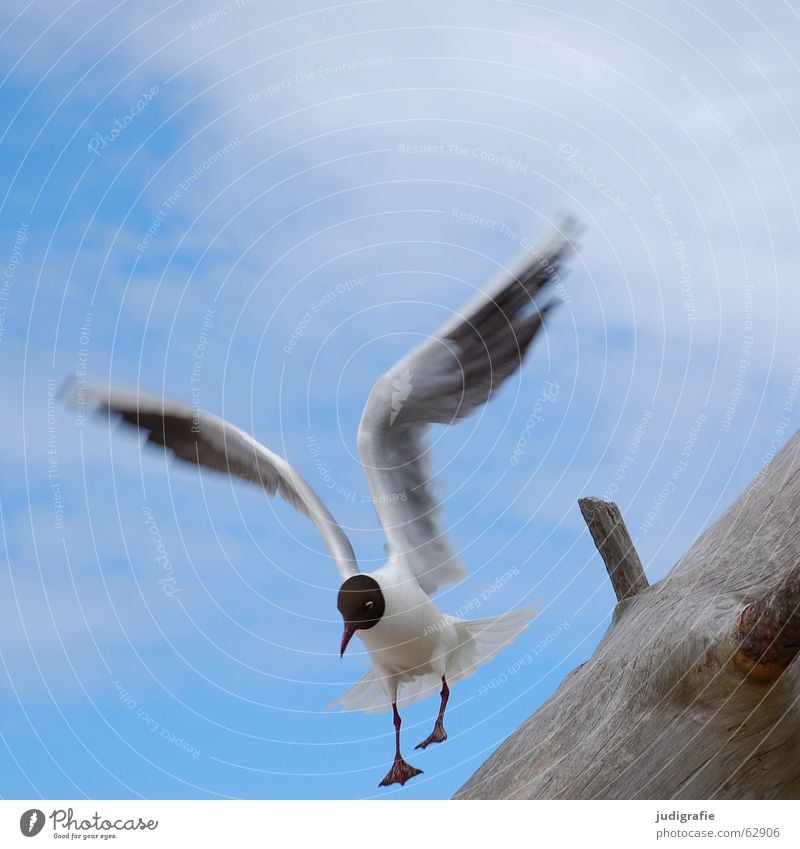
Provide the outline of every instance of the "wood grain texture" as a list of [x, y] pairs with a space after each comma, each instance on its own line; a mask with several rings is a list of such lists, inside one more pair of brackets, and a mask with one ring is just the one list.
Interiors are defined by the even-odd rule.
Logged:
[[775, 589], [764, 594], [745, 607], [739, 621], [741, 644], [736, 657], [737, 663], [743, 671], [765, 682], [776, 680], [795, 659], [800, 651], [800, 567], [795, 566]]
[[742, 631], [743, 611], [756, 600], [783, 599], [800, 562], [800, 433], [796, 435], [714, 524], [704, 532], [666, 578], [618, 604], [620, 610], [591, 659], [566, 677], [554, 695], [501, 745], [456, 794], [456, 798], [528, 798], [760, 799], [800, 798], [800, 672], [797, 662], [784, 664], [780, 674], [763, 679], [745, 672], [737, 659], [746, 647], [747, 627]]
[[579, 499], [578, 504], [584, 519], [606, 567], [618, 601], [635, 596], [649, 586], [641, 561], [617, 505], [597, 498], [588, 497]]

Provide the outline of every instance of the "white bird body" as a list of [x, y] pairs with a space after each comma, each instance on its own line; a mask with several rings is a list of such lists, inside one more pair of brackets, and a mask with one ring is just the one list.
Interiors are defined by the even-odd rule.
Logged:
[[443, 676], [451, 683], [469, 675], [514, 639], [528, 624], [535, 612], [530, 608], [523, 608], [501, 616], [478, 620], [463, 620], [442, 612], [426, 592], [420, 588], [412, 570], [391, 559], [382, 567], [369, 574], [380, 586], [386, 601], [386, 609], [379, 622], [372, 628], [356, 632], [366, 648], [371, 662], [371, 669], [357, 684], [328, 706], [371, 713], [389, 711], [394, 701], [401, 707], [432, 695], [439, 690]]
[[351, 543], [326, 506], [300, 474], [287, 462], [240, 429], [208, 413], [148, 395], [112, 390], [106, 393], [82, 385], [79, 398], [148, 432], [148, 442], [163, 446], [178, 459], [241, 478], [261, 486], [270, 495], [277, 493], [313, 520], [343, 581], [337, 604], [345, 622], [342, 654], [354, 633], [362, 639], [373, 665], [369, 672], [335, 702], [347, 710], [379, 711], [393, 708], [396, 737], [395, 763], [382, 784], [403, 783], [418, 772], [401, 758], [399, 742], [400, 718], [396, 707], [429, 695], [441, 686], [442, 701], [434, 731], [421, 747], [447, 739], [442, 721], [451, 683], [468, 675], [516, 638], [529, 622], [534, 612], [526, 608], [480, 620], [461, 620], [441, 612], [431, 597], [441, 586], [459, 583], [466, 573], [440, 525], [440, 507], [432, 491], [427, 429], [433, 424], [451, 425], [488, 401], [507, 378], [517, 370], [543, 322], [548, 306], [531, 308], [533, 299], [557, 274], [564, 257], [571, 252], [574, 222], [564, 221], [561, 233], [537, 252], [528, 253], [513, 271], [504, 270], [484, 292], [479, 292], [433, 334], [377, 380], [367, 400], [358, 433], [358, 446], [374, 505], [387, 539], [388, 562], [368, 576], [359, 572]]
[[375, 627], [357, 632], [368, 651], [373, 665], [388, 676], [420, 674], [424, 668], [427, 672], [433, 663], [438, 669], [443, 667], [443, 649], [447, 649], [441, 637], [446, 633], [450, 636], [451, 627], [439, 631], [437, 627], [442, 621], [442, 614], [432, 600], [420, 587], [412, 571], [403, 568], [397, 561], [390, 560], [384, 566], [369, 575], [378, 582], [386, 600], [385, 612]]

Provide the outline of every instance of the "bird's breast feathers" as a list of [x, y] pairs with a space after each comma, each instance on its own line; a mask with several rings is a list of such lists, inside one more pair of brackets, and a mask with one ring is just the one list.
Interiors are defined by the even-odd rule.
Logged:
[[443, 663], [453, 641], [452, 617], [442, 613], [414, 579], [410, 579], [397, 570], [384, 568], [371, 574], [380, 584], [387, 605], [383, 616], [375, 627], [357, 632], [367, 648], [374, 663], [386, 670], [399, 673], [426, 671], [429, 664], [440, 659]]

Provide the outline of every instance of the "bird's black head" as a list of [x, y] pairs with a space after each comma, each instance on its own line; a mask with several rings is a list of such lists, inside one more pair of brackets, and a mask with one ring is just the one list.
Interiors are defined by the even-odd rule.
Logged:
[[341, 647], [341, 655], [343, 655], [346, 647], [356, 630], [373, 628], [383, 616], [385, 609], [385, 599], [377, 581], [368, 575], [358, 574], [347, 579], [340, 588], [337, 601], [337, 607], [344, 620], [345, 627]]

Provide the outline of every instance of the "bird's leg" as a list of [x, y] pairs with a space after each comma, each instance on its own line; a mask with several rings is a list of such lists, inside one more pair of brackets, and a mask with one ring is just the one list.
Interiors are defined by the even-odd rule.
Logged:
[[443, 721], [445, 711], [449, 696], [449, 689], [444, 674], [442, 679], [441, 701], [438, 716], [433, 731], [425, 740], [415, 747], [417, 749], [425, 749], [429, 744], [443, 742], [447, 739], [447, 734], [444, 728]]
[[398, 783], [404, 785], [406, 781], [415, 776], [422, 773], [422, 771], [408, 764], [402, 757], [400, 750], [400, 737], [401, 719], [397, 709], [396, 702], [392, 702], [392, 706], [394, 715], [394, 723], [396, 738], [396, 750], [393, 765], [391, 769], [384, 779], [380, 782], [379, 786], [388, 786], [394, 783]]

